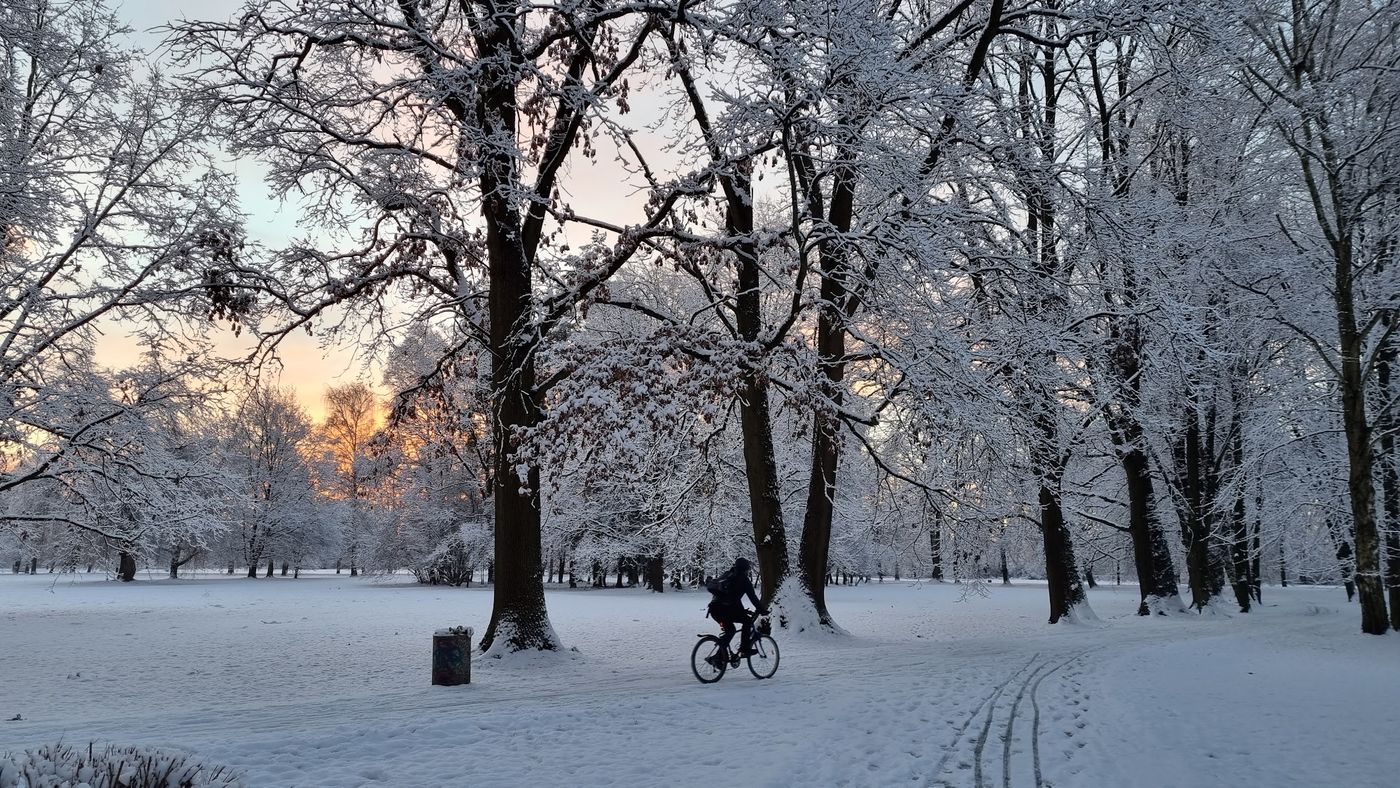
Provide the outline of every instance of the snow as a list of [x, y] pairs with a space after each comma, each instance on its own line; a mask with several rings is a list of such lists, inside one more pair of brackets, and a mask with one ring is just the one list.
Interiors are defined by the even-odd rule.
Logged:
[[1361, 636], [1356, 611], [1336, 588], [1265, 588], [1265, 605], [1249, 615], [1136, 617], [1136, 588], [1099, 587], [1089, 595], [1103, 622], [1094, 626], [1047, 626], [1044, 586], [1026, 581], [973, 594], [954, 584], [906, 582], [828, 588], [829, 607], [849, 637], [795, 637], [777, 629], [784, 660], [775, 678], [763, 682], [735, 670], [710, 687], [694, 681], [687, 662], [696, 634], [715, 629], [704, 616], [705, 592], [559, 589], [547, 593], [553, 624], [568, 651], [535, 659], [476, 660], [471, 686], [430, 687], [430, 634], [448, 625], [484, 626], [492, 603], [489, 589], [431, 588], [400, 578], [375, 579], [322, 574], [255, 580], [217, 576], [120, 584], [92, 578], [0, 575], [0, 721], [0, 752], [89, 740], [183, 752], [242, 771], [249, 785], [326, 786], [714, 785], [741, 764], [746, 785], [1026, 785], [1069, 786], [1393, 786], [1400, 760], [1389, 740], [1400, 671], [1400, 638]]

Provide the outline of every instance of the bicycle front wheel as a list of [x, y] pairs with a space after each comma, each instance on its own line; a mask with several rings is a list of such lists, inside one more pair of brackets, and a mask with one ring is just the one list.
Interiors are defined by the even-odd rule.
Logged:
[[754, 677], [758, 679], [767, 679], [772, 677], [778, 669], [780, 658], [780, 652], [775, 640], [771, 637], [766, 635], [756, 636], [752, 645], [756, 652], [747, 657], [748, 668]]
[[727, 662], [724, 649], [719, 638], [712, 635], [707, 635], [699, 639], [692, 652], [692, 670], [697, 679], [703, 683], [714, 683], [722, 678], [727, 668]]

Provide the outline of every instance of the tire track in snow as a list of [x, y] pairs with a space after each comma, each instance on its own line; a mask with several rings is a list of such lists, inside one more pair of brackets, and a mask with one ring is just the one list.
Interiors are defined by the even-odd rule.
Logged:
[[1035, 788], [1043, 788], [1044, 784], [1039, 749], [1040, 727], [1040, 711], [1037, 694], [1042, 682], [1048, 677], [1089, 653], [1089, 649], [1085, 649], [1042, 674], [1031, 689], [1031, 699], [1033, 711], [1032, 730], [1032, 758]]
[[[980, 715], [983, 708], [994, 704], [996, 699], [1009, 684], [1019, 675], [1032, 665], [1039, 656], [1041, 652], [1035, 652], [1027, 663], [1008, 675], [986, 696], [982, 699], [955, 732], [953, 738], [945, 746], [944, 754], [934, 771], [932, 783], [951, 787], [951, 782], [939, 779], [946, 767], [948, 761], [954, 753], [959, 742], [967, 730]], [[994, 709], [988, 708], [989, 719]], [[980, 759], [977, 768], [980, 776]]]
[[1014, 725], [1018, 710], [1026, 694], [1028, 688], [1044, 668], [1049, 664], [1048, 660], [1038, 666], [1030, 673], [1022, 684], [1009, 711], [1005, 731], [1003, 735], [1003, 756], [1002, 760], [1003, 774], [1003, 788], [1011, 788], [1011, 758], [1014, 733]]

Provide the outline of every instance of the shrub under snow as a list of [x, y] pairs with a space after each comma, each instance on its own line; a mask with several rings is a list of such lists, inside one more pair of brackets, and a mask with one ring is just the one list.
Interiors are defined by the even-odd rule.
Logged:
[[94, 744], [81, 747], [58, 743], [20, 752], [0, 754], [0, 788], [236, 788], [245, 785], [238, 775], [226, 767], [208, 765], [183, 754], [163, 752], [152, 748], [108, 745], [100, 749]]

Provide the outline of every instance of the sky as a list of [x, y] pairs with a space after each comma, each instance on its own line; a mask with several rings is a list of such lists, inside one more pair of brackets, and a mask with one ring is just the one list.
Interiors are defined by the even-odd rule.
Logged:
[[[265, 370], [263, 378], [278, 385], [295, 390], [299, 400], [313, 418], [320, 419], [324, 412], [322, 399], [326, 387], [360, 380], [378, 386], [378, 374], [367, 373], [351, 348], [322, 348], [317, 339], [298, 332], [287, 339], [280, 352], [282, 368]], [[284, 243], [298, 233], [298, 211], [296, 205], [284, 202], [271, 194], [262, 179], [262, 170], [255, 162], [242, 161], [234, 167], [238, 179], [240, 208], [248, 215], [247, 228], [251, 240], [272, 248]], [[232, 16], [243, 3], [235, 0], [204, 0], [196, 3], [171, 0], [130, 0], [115, 9], [136, 32], [135, 37], [141, 46], [154, 50], [165, 35], [156, 29], [181, 18], [220, 18]], [[108, 327], [100, 348], [104, 361], [113, 367], [136, 361], [143, 348], [140, 342], [119, 325]], [[230, 329], [218, 328], [211, 334], [220, 353], [233, 358], [245, 357], [251, 348], [246, 335], [237, 338]]]
[[[385, 394], [379, 370], [372, 365], [368, 369], [353, 347], [323, 347], [318, 340], [299, 331], [284, 341], [279, 353], [282, 363], [280, 371], [266, 371], [264, 378], [294, 390], [302, 404], [318, 420], [324, 411], [322, 399], [326, 387], [361, 380]], [[259, 163], [239, 160], [233, 169], [238, 177], [240, 208], [246, 213], [249, 239], [268, 248], [276, 248], [298, 235], [309, 235], [298, 223], [298, 205], [269, 192]], [[570, 163], [563, 188], [564, 199], [607, 219], [626, 223], [626, 214], [646, 198], [619, 176], [611, 156], [601, 152], [596, 163], [580, 162]], [[206, 0], [196, 3], [167, 0], [130, 0], [116, 10], [134, 29], [139, 45], [154, 51], [166, 34], [158, 29], [182, 18], [222, 19], [236, 15], [243, 4], [240, 0]], [[107, 362], [115, 367], [138, 358], [143, 347], [117, 325], [109, 330], [101, 348]], [[246, 335], [240, 339], [222, 328], [214, 334], [218, 350], [231, 357], [245, 357], [250, 347]], [[661, 113], [655, 102], [634, 93], [632, 122], [636, 127], [655, 120]], [[663, 140], [641, 140], [649, 155], [665, 159]]]

